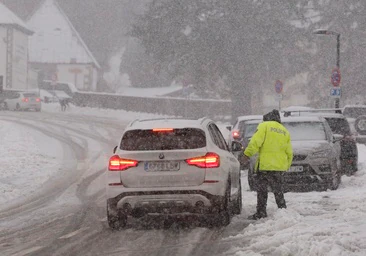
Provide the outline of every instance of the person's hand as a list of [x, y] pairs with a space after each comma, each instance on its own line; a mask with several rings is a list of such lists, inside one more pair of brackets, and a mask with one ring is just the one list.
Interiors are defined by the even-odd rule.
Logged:
[[246, 164], [249, 162], [250, 158], [248, 156], [244, 155], [243, 158], [243, 163]]

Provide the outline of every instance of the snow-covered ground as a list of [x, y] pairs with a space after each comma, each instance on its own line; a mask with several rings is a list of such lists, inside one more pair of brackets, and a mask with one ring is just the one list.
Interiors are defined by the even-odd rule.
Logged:
[[[366, 145], [358, 145], [359, 153], [359, 171], [353, 176], [349, 177], [343, 176], [341, 185], [338, 190], [334, 191], [299, 193], [286, 193], [285, 197], [287, 201], [288, 209], [278, 210], [272, 194], [269, 195], [268, 210], [268, 218], [253, 222], [242, 233], [226, 238], [227, 242], [234, 241], [243, 241], [243, 246], [232, 247], [228, 253], [232, 255], [328, 255], [366, 255]], [[1, 146], [0, 151], [0, 205], [5, 205], [13, 199], [26, 196], [42, 186], [43, 182], [54, 172], [58, 170], [63, 152], [61, 146], [57, 141], [47, 137], [35, 130], [25, 129], [20, 125], [11, 124], [5, 121], [0, 121], [0, 133], [7, 135], [0, 137]], [[130, 121], [136, 118], [156, 117], [156, 115], [129, 112], [117, 110], [107, 110], [72, 107], [63, 114], [68, 115], [86, 115]], [[248, 218], [245, 214], [254, 213], [256, 202], [256, 192], [249, 192], [245, 173], [243, 173], [243, 214], [233, 219], [234, 224]], [[43, 111], [50, 112], [61, 112], [58, 104], [44, 104]], [[225, 132], [224, 124], [220, 128]]]

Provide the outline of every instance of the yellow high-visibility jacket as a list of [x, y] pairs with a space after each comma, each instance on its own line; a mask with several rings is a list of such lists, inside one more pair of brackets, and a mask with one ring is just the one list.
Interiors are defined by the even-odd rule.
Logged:
[[287, 129], [281, 124], [275, 121], [266, 121], [259, 124], [256, 132], [251, 139], [247, 147], [244, 152], [246, 156], [250, 157], [259, 152], [259, 156], [257, 160], [255, 170], [266, 171], [287, 171], [290, 167], [292, 162], [293, 156], [293, 152], [291, 142], [291, 138], [289, 133]]

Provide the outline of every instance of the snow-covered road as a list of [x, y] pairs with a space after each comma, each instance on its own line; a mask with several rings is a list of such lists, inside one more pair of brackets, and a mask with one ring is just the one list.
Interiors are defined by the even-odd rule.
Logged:
[[132, 119], [139, 115], [143, 118], [151, 115], [73, 107], [64, 113], [60, 112], [57, 105], [50, 105], [41, 113], [0, 112], [0, 155], [0, 255], [166, 255], [347, 255], [366, 255], [366, 145], [359, 145], [359, 172], [351, 177], [342, 176], [342, 183], [337, 191], [298, 193], [285, 193], [288, 209], [277, 210], [273, 196], [269, 195], [268, 210], [268, 218], [254, 222], [247, 220], [247, 216], [255, 211], [256, 193], [248, 191], [246, 173], [242, 172], [243, 196], [243, 213], [235, 218], [228, 227], [217, 229], [210, 229], [182, 221], [171, 225], [159, 219], [132, 220], [128, 230], [121, 231], [112, 231], [107, 227], [105, 213], [104, 180], [105, 165], [114, 145], [118, 142], [121, 129]]

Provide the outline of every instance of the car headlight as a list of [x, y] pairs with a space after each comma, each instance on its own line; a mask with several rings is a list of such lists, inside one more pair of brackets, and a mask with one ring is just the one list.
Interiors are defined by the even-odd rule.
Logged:
[[331, 155], [331, 151], [329, 150], [319, 150], [321, 151], [316, 151], [311, 154], [311, 157], [316, 158], [327, 158]]

